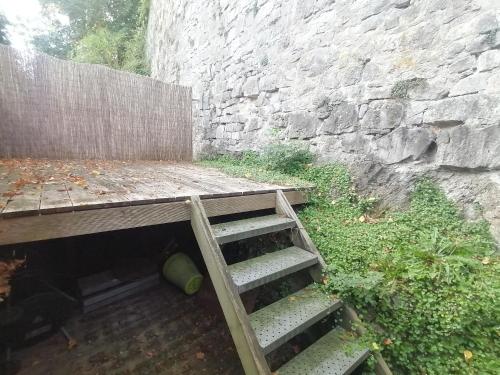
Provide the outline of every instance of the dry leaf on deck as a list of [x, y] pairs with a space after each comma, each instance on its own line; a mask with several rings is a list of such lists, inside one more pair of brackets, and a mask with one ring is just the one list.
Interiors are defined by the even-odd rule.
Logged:
[[205, 354], [202, 352], [197, 352], [196, 354], [196, 358], [199, 360], [203, 360], [205, 358]]

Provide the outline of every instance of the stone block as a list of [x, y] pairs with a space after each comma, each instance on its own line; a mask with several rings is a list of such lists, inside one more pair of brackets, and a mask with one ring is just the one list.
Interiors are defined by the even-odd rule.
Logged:
[[219, 125], [216, 129], [215, 137], [218, 139], [222, 139], [224, 136], [225, 130], [225, 126], [223, 125]]
[[372, 152], [374, 157], [384, 164], [393, 164], [409, 160], [417, 160], [423, 156], [434, 142], [434, 137], [431, 131], [425, 128], [399, 128], [380, 138], [375, 142], [376, 146]]
[[490, 51], [483, 52], [478, 58], [477, 62], [477, 66], [478, 72], [483, 72], [492, 70], [500, 67], [500, 50], [488, 50]]
[[401, 102], [394, 100], [389, 100], [385, 101], [377, 101], [370, 104], [366, 113], [361, 121], [361, 129], [369, 134], [381, 134], [386, 133], [400, 125], [405, 115], [405, 108]]
[[248, 77], [242, 88], [244, 97], [257, 98], [258, 96], [260, 91], [259, 90], [259, 79], [256, 77]]
[[320, 121], [307, 112], [296, 112], [288, 114], [287, 118], [288, 128], [288, 137], [291, 139], [308, 139], [313, 138], [316, 134], [316, 130]]
[[278, 90], [277, 83], [277, 76], [274, 74], [270, 75], [268, 75], [261, 78], [260, 77], [259, 85], [259, 89], [262, 91], [269, 92], [273, 92]]
[[248, 122], [247, 129], [249, 132], [258, 130], [262, 128], [262, 124], [260, 122], [258, 118], [254, 117], [255, 118], [251, 118]]
[[473, 69], [476, 65], [476, 59], [475, 57], [471, 55], [467, 55], [467, 56], [456, 61], [449, 65], [449, 69], [450, 73], [462, 73], [469, 70]]
[[316, 112], [318, 119], [324, 119], [328, 118], [330, 114], [332, 109], [330, 103], [330, 99], [328, 96], [324, 95], [319, 95], [321, 96], [316, 97], [313, 102], [314, 111]]
[[352, 132], [356, 130], [358, 126], [358, 110], [357, 105], [351, 103], [343, 102], [339, 104], [333, 105], [330, 116], [324, 121], [320, 131], [321, 134], [339, 134]]
[[445, 130], [447, 138], [440, 137], [438, 139], [438, 150], [436, 158], [439, 165], [442, 166], [461, 169], [500, 169], [500, 125], [495, 125], [477, 129], [467, 126], [461, 126]]
[[498, 98], [494, 96], [481, 94], [475, 95], [468, 95], [450, 98], [428, 103], [428, 108], [425, 112], [423, 118], [423, 123], [439, 127], [456, 126], [467, 122], [470, 123], [487, 125], [499, 123], [500, 115], [500, 107], [498, 104]]
[[450, 97], [478, 93], [481, 91], [485, 90], [489, 76], [489, 73], [477, 73], [466, 77], [461, 80], [450, 89], [449, 95]]

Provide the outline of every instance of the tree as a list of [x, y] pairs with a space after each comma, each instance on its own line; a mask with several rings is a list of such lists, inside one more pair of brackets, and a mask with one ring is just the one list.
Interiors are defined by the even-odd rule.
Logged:
[[6, 45], [10, 44], [10, 42], [7, 34], [7, 30], [6, 30], [9, 23], [7, 19], [4, 15], [0, 13], [0, 44], [6, 44]]
[[39, 0], [45, 9], [49, 9], [52, 7], [69, 18], [70, 38], [75, 44], [87, 34], [95, 31], [100, 28], [105, 28], [112, 32], [124, 32], [129, 35], [136, 27], [139, 15], [138, 9], [140, 8], [141, 0]]
[[[149, 75], [149, 68], [145, 56], [145, 38], [149, 5], [149, 0], [39, 0], [43, 7], [45, 16], [51, 26], [49, 30], [35, 37], [33, 41], [36, 48], [53, 56], [73, 59], [77, 61], [106, 65], [116, 69], [126, 70], [145, 75]], [[70, 23], [62, 23], [57, 15], [64, 15]]]
[[123, 33], [111, 31], [104, 27], [100, 27], [94, 31], [87, 34], [80, 40], [74, 49], [73, 54], [74, 61], [105, 65], [116, 69], [120, 69], [122, 65], [125, 51], [123, 50], [122, 46], [125, 40], [125, 36]]
[[73, 47], [70, 36], [70, 28], [65, 25], [55, 23], [52, 25], [51, 30], [45, 32], [34, 36], [32, 42], [39, 51], [46, 53], [52, 56], [64, 59], [69, 57]]

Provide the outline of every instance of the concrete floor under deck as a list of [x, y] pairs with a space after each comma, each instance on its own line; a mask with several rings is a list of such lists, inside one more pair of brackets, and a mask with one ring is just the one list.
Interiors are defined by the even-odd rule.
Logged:
[[15, 353], [16, 358], [21, 361], [21, 370], [17, 375], [102, 375], [106, 374], [119, 375], [143, 375], [164, 374], [172, 375], [203, 374], [238, 375], [243, 373], [237, 353], [223, 317], [217, 314], [211, 314], [201, 305], [196, 296], [188, 297], [172, 286], [163, 284], [141, 294], [97, 310], [88, 314], [75, 316], [63, 325], [78, 342], [78, 347], [68, 351], [66, 339], [59, 332], [46, 340]]

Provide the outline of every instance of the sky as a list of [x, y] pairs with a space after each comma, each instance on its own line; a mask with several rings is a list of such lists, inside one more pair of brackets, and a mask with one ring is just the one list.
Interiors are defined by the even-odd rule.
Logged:
[[42, 15], [42, 9], [38, 0], [0, 0], [0, 13], [3, 13], [11, 24], [7, 28], [11, 45], [16, 48], [21, 49], [28, 49], [31, 47], [30, 42], [32, 36], [45, 30], [47, 30], [47, 25], [45, 20]]

